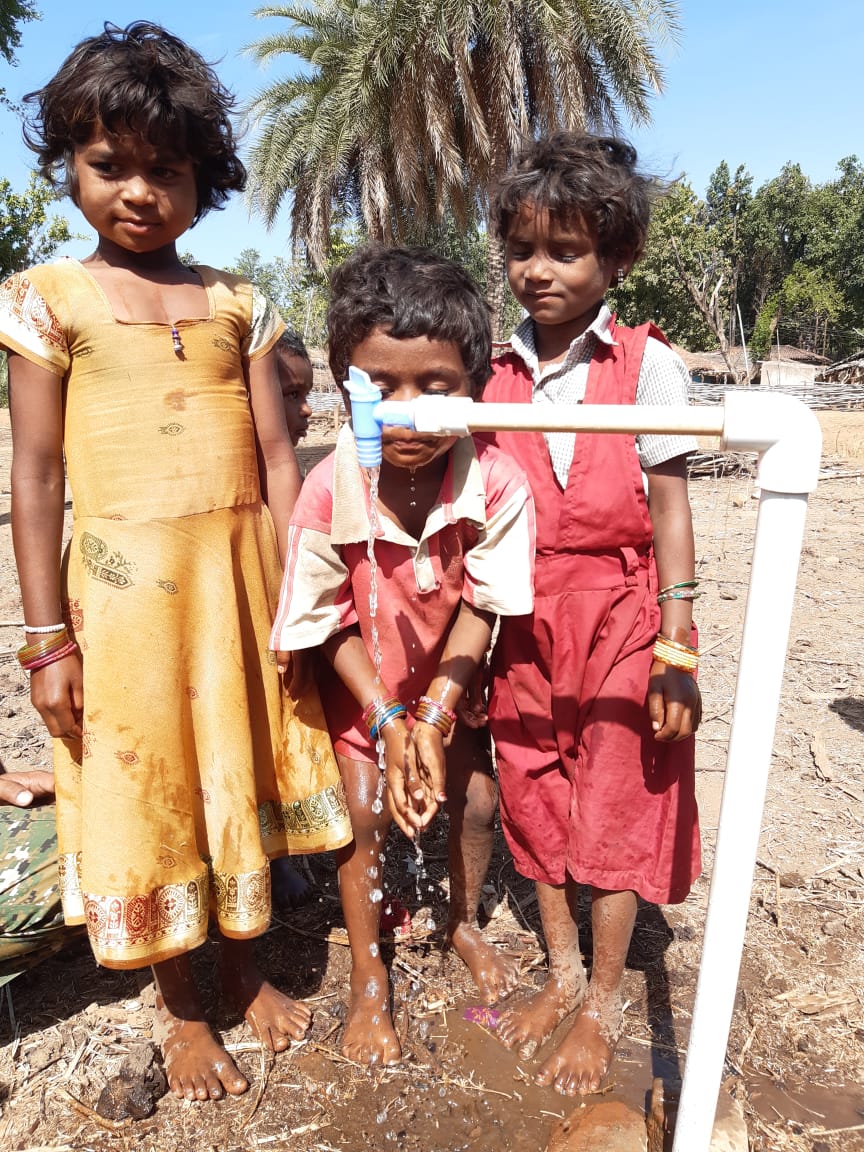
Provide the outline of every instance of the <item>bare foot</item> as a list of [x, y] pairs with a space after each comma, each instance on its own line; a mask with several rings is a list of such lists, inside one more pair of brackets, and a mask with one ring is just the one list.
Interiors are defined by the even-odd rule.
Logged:
[[350, 1005], [344, 1032], [341, 1051], [344, 1056], [360, 1064], [387, 1066], [397, 1064], [401, 1059], [401, 1047], [393, 1025], [389, 1007], [389, 990], [386, 972], [382, 965], [380, 972], [352, 972]]
[[311, 1012], [305, 1005], [292, 999], [279, 991], [267, 981], [262, 981], [257, 991], [243, 1012], [244, 1017], [255, 1034], [267, 1048], [275, 1052], [285, 1051], [292, 1040], [298, 1041], [304, 1038], [311, 1024]]
[[248, 1082], [238, 1069], [222, 1045], [218, 1042], [203, 1018], [178, 1018], [167, 1008], [161, 996], [157, 994], [154, 1038], [161, 1048], [166, 1075], [170, 1089], [174, 1095], [191, 1101], [223, 1098], [226, 1091], [232, 1095], [240, 1095], [248, 1089]]
[[590, 989], [588, 995], [569, 1032], [557, 1050], [544, 1062], [534, 1079], [537, 1085], [554, 1087], [556, 1091], [565, 1096], [583, 1095], [598, 1091], [602, 1081], [609, 1069], [622, 1025], [622, 1003], [618, 993], [601, 995]]
[[222, 963], [223, 991], [242, 1014], [254, 1033], [269, 1050], [279, 1052], [286, 1050], [292, 1040], [297, 1041], [304, 1039], [311, 1023], [311, 1012], [305, 1005], [292, 999], [279, 991], [265, 979], [253, 961], [251, 948], [233, 941], [223, 946]]
[[484, 1004], [492, 1005], [509, 996], [518, 985], [520, 972], [519, 960], [505, 955], [486, 941], [477, 925], [461, 922], [448, 930], [447, 943], [451, 945], [470, 971]]
[[515, 1048], [522, 1059], [531, 1058], [540, 1046], [549, 1038], [560, 1021], [580, 1006], [585, 992], [584, 985], [550, 975], [544, 986], [535, 994], [504, 1012], [498, 1023], [495, 1034], [507, 1048]]

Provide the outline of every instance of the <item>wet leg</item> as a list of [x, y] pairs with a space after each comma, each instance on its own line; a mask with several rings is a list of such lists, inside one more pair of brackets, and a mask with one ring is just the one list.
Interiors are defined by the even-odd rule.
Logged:
[[199, 995], [191, 974], [190, 958], [188, 953], [177, 958], [154, 965], [153, 970], [156, 989], [156, 1010], [154, 1026], [154, 1038], [161, 1047], [169, 1087], [176, 1096], [192, 1100], [220, 1099], [224, 1094], [239, 1095], [247, 1090], [248, 1083], [210, 1029], [205, 1019]]
[[450, 890], [450, 903], [446, 939], [467, 966], [485, 1004], [491, 1005], [508, 996], [519, 983], [519, 963], [515, 958], [506, 956], [486, 941], [476, 920], [482, 885], [486, 877], [492, 852], [494, 821], [497, 804], [497, 788], [493, 776], [486, 732], [459, 726], [447, 754], [447, 782], [449, 826], [448, 855]]
[[580, 1006], [586, 992], [586, 978], [579, 947], [577, 912], [578, 887], [569, 879], [565, 885], [555, 886], [537, 883], [536, 887], [543, 929], [549, 956], [549, 971], [544, 986], [535, 994], [509, 1009], [500, 1019], [496, 1033], [507, 1048], [515, 1048], [522, 1058], [530, 1058], [551, 1035], [559, 1022]]
[[279, 991], [265, 979], [255, 963], [252, 942], [223, 938], [221, 944], [221, 958], [223, 993], [243, 1015], [255, 1034], [268, 1049], [275, 1052], [285, 1051], [292, 1040], [302, 1040], [311, 1024], [311, 1014], [307, 1007]]
[[537, 1084], [551, 1085], [563, 1095], [572, 1096], [597, 1091], [610, 1066], [622, 1025], [621, 982], [637, 909], [637, 899], [634, 891], [612, 892], [594, 888], [592, 894], [593, 960], [591, 978], [584, 1001], [569, 1032], [557, 1050], [542, 1065], [536, 1077]]
[[382, 796], [385, 809], [378, 815], [371, 810], [381, 775], [378, 766], [338, 756], [345, 787], [354, 835], [352, 843], [336, 852], [341, 902], [351, 949], [350, 1005], [342, 1042], [342, 1054], [360, 1064], [393, 1065], [401, 1059], [401, 1049], [390, 1012], [388, 974], [380, 954], [380, 917], [383, 868], [381, 859], [390, 822], [386, 796]]

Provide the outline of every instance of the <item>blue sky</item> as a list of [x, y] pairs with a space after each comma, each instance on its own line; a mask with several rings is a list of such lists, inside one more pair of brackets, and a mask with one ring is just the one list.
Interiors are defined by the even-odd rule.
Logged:
[[[864, 41], [864, 7], [856, 0], [680, 0], [681, 34], [678, 48], [663, 49], [667, 88], [654, 102], [652, 125], [637, 130], [626, 124], [624, 133], [637, 145], [644, 168], [668, 177], [685, 173], [696, 191], [703, 195], [708, 178], [721, 160], [747, 166], [756, 186], [776, 176], [785, 162], [794, 161], [816, 183], [832, 179], [839, 159], [854, 154], [864, 158], [861, 130], [861, 46]], [[264, 72], [241, 51], [249, 42], [278, 28], [280, 21], [253, 19], [255, 4], [237, 0], [151, 0], [147, 3], [112, 0], [36, 0], [43, 20], [23, 25], [17, 67], [9, 68], [0, 60], [0, 82], [13, 100], [46, 81], [78, 40], [98, 32], [106, 18], [120, 25], [145, 18], [162, 24], [192, 44], [216, 66], [222, 79], [242, 101], [279, 75], [275, 68]], [[229, 265], [244, 248], [257, 248], [265, 259], [289, 254], [288, 215], [284, 212], [270, 233], [248, 211], [238, 196], [225, 211], [209, 215], [180, 244], [204, 263]], [[0, 108], [0, 172], [18, 191], [25, 186], [32, 157], [21, 141], [18, 123], [8, 111]], [[68, 201], [62, 209], [76, 232], [90, 233], [87, 224]], [[69, 245], [67, 253], [82, 257], [93, 247], [90, 239]]]

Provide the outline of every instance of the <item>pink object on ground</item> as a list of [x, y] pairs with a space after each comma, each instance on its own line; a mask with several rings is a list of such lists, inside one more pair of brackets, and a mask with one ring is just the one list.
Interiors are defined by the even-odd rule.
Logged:
[[473, 1005], [466, 1008], [463, 1014], [463, 1018], [468, 1021], [475, 1023], [491, 1031], [495, 1029], [500, 1019], [500, 1012], [496, 1009], [481, 1005]]

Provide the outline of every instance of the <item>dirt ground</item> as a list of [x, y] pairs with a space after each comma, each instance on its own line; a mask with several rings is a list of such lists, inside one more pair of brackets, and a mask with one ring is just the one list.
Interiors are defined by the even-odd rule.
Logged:
[[[580, 1105], [530, 1083], [531, 1064], [520, 1061], [462, 1013], [475, 1001], [469, 979], [454, 956], [441, 952], [439, 934], [447, 895], [442, 820], [423, 840], [427, 876], [417, 880], [411, 847], [395, 833], [388, 844], [387, 888], [413, 915], [413, 935], [389, 946], [396, 1022], [407, 1054], [402, 1066], [370, 1073], [339, 1056], [340, 1031], [345, 1012], [349, 957], [330, 857], [314, 858], [315, 900], [298, 911], [281, 910], [260, 946], [261, 961], [275, 983], [308, 1000], [315, 1013], [311, 1038], [276, 1059], [262, 1052], [243, 1025], [222, 1011], [215, 986], [215, 945], [201, 948], [194, 959], [218, 1028], [253, 1085], [244, 1097], [201, 1106], [163, 1097], [152, 1117], [112, 1129], [86, 1112], [129, 1052], [149, 1038], [152, 989], [145, 976], [99, 970], [81, 940], [15, 983], [0, 1003], [0, 1149], [166, 1152], [183, 1149], [319, 1152], [400, 1149], [439, 1152], [488, 1149], [539, 1152], [559, 1120]], [[864, 1150], [864, 693], [864, 582], [859, 565], [864, 503], [864, 411], [819, 413], [824, 432], [823, 477], [810, 505], [745, 950], [725, 1069], [725, 1085], [743, 1107], [753, 1152], [823, 1152]], [[695, 478], [691, 488], [703, 599], [697, 605], [703, 653], [700, 676], [705, 706], [697, 759], [705, 870], [685, 904], [673, 908], [641, 907], [628, 962], [626, 1027], [605, 1099], [643, 1107], [654, 1075], [672, 1081], [682, 1072], [698, 967], [757, 508], [751, 476]], [[10, 539], [8, 413], [0, 412], [0, 752], [7, 768], [50, 764], [49, 748], [14, 656], [21, 618]], [[499, 838], [487, 887], [488, 935], [521, 958], [524, 989], [541, 980], [545, 961], [532, 886], [516, 875]], [[308, 464], [332, 440], [332, 424], [321, 417], [303, 452]], [[589, 962], [591, 945], [586, 905], [583, 946]]]

